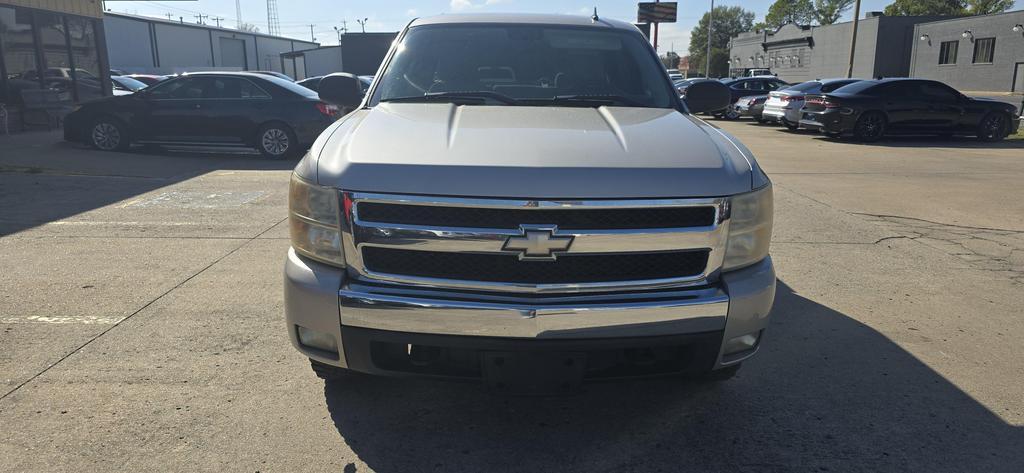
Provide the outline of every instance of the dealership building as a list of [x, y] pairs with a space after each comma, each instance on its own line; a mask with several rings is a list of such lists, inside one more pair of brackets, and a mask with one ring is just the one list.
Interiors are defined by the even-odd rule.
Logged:
[[[775, 31], [746, 32], [732, 38], [730, 50], [730, 70], [732, 75], [742, 75], [744, 70], [752, 68], [769, 68], [782, 79], [788, 82], [799, 82], [819, 78], [846, 77], [848, 70], [853, 21], [821, 26], [802, 26], [787, 24]], [[948, 18], [937, 16], [886, 16], [878, 12], [870, 12], [859, 22], [852, 77], [871, 78], [877, 77], [908, 76], [914, 43], [914, 25]]]
[[918, 77], [940, 80], [962, 91], [984, 91], [1024, 93], [1024, 10], [998, 14], [968, 17], [942, 21], [921, 23], [915, 26], [914, 36], [915, 40], [909, 74]]
[[319, 43], [185, 22], [183, 18], [164, 20], [140, 16], [104, 12], [102, 0], [0, 0], [0, 134], [5, 116], [7, 128], [11, 132], [32, 128], [52, 129], [60, 126], [60, 119], [77, 103], [111, 94], [110, 69], [132, 73], [170, 74], [191, 71], [220, 70], [261, 70], [284, 71], [281, 53], [318, 48]]
[[325, 46], [317, 48], [282, 53], [281, 58], [284, 72], [297, 79], [308, 77], [319, 76], [341, 71], [359, 75], [372, 75], [376, 73], [397, 35], [396, 31], [375, 33], [347, 33], [339, 36], [339, 45]]
[[0, 103], [6, 111], [7, 128], [13, 132], [21, 128], [24, 122], [49, 127], [57, 126], [54, 113], [49, 113], [71, 103], [109, 95], [110, 86], [102, 16], [102, 0], [2, 0], [0, 4]]
[[149, 17], [107, 12], [103, 19], [106, 36], [106, 46], [110, 59], [110, 68], [133, 73], [169, 74], [191, 71], [208, 70], [243, 71], [248, 70], [266, 70], [284, 72], [280, 58], [281, 53], [320, 47], [319, 43], [314, 42], [186, 22], [183, 17], [168, 20]]
[[[942, 81], [962, 91], [1002, 94], [1007, 93], [1024, 94], [1024, 10], [1005, 13], [964, 17], [886, 16], [878, 12], [869, 12], [859, 23], [852, 77], [868, 78], [887, 77], [917, 77]], [[852, 22], [821, 26], [802, 26], [787, 24], [775, 31], [744, 32], [733, 38], [730, 45], [730, 74], [736, 76], [751, 68], [767, 68], [789, 83], [822, 78], [847, 77], [852, 30]]]

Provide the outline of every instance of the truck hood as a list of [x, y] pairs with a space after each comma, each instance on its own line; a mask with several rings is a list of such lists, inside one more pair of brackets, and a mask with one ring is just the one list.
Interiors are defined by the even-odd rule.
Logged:
[[320, 184], [352, 191], [410, 194], [543, 199], [576, 198], [656, 198], [721, 196], [750, 191], [756, 162], [734, 138], [697, 118], [669, 109], [617, 107], [532, 107], [437, 104], [386, 103], [351, 113], [323, 133], [295, 172]]

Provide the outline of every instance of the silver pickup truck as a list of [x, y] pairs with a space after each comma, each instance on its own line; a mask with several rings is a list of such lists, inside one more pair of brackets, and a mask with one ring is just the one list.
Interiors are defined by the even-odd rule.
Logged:
[[631, 24], [602, 18], [553, 15], [460, 15], [415, 19], [399, 35], [365, 96], [355, 76], [333, 73], [320, 83], [320, 98], [352, 110], [323, 133], [295, 169], [289, 186], [291, 245], [285, 264], [286, 323], [292, 342], [325, 380], [349, 375], [353, 372], [477, 379], [496, 390], [567, 390], [593, 379], [684, 374], [724, 380], [758, 350], [772, 305], [776, 281], [769, 250], [772, 225], [772, 185], [749, 151], [736, 138], [690, 114], [724, 108], [729, 92], [715, 80], [694, 84], [683, 103], [645, 37]]

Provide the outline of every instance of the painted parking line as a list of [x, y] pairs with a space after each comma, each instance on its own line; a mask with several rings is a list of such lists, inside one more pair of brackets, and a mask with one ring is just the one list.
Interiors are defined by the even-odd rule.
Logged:
[[0, 324], [52, 324], [56, 325], [69, 324], [96, 325], [115, 325], [126, 318], [122, 316], [93, 316], [89, 315], [73, 316], [48, 316], [31, 315], [27, 316], [0, 316]]

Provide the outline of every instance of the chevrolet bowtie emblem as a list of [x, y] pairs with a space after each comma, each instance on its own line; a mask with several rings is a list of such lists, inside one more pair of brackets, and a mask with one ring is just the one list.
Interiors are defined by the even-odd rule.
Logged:
[[503, 251], [519, 251], [519, 260], [537, 260], [554, 261], [558, 253], [564, 253], [569, 249], [573, 241], [574, 236], [555, 236], [556, 227], [534, 227], [520, 226], [522, 235], [509, 237], [505, 242], [502, 248]]

